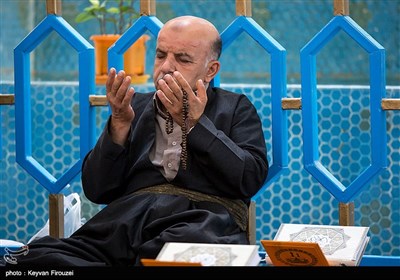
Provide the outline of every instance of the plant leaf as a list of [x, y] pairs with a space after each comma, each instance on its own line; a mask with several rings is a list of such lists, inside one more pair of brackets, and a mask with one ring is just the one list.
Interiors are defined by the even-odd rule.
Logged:
[[119, 14], [120, 12], [119, 8], [113, 7], [109, 8], [107, 10], [108, 13], [115, 14]]
[[99, 7], [100, 5], [100, 1], [98, 0], [89, 0], [89, 2], [93, 5], [91, 6], [95, 6]]
[[79, 14], [75, 17], [75, 21], [78, 23], [81, 23], [87, 21], [91, 19], [96, 18], [96, 17], [92, 15], [85, 12]]

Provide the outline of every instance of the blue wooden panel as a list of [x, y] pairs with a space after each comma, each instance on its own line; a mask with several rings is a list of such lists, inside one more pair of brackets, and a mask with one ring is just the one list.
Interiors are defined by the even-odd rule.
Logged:
[[[337, 199], [341, 202], [347, 202], [353, 199], [356, 194], [368, 183], [386, 167], [386, 159], [387, 155], [386, 146], [386, 116], [381, 107], [381, 102], [385, 95], [385, 49], [348, 16], [336, 16], [300, 51], [301, 61], [302, 99], [304, 165], [306, 170], [316, 179]], [[317, 96], [316, 69], [316, 54], [340, 31], [344, 31], [366, 51], [370, 56], [370, 100], [371, 124], [371, 164], [353, 181], [346, 187], [329, 172], [321, 163], [319, 159], [318, 144], [319, 146], [318, 135]]]
[[[364, 255], [361, 260], [359, 266], [366, 266], [379, 267], [377, 266], [384, 267], [391, 267], [400, 266], [400, 256], [382, 256], [368, 255]], [[262, 260], [265, 260], [266, 253], [264, 250], [258, 252]], [[260, 264], [261, 266], [266, 265], [265, 261], [262, 261]]]
[[142, 35], [148, 30], [156, 37], [163, 24], [159, 19], [153, 16], [140, 16], [134, 23], [108, 50], [108, 69], [114, 67], [118, 71], [123, 69], [123, 55], [128, 48]]
[[400, 256], [382, 256], [368, 255], [364, 255], [361, 260], [360, 266], [400, 266]]
[[[272, 128], [272, 163], [270, 167], [267, 179], [262, 188], [252, 199], [255, 199], [271, 184], [279, 177], [283, 170], [287, 169], [288, 160], [287, 115], [286, 110], [282, 110], [281, 101], [283, 97], [286, 97], [286, 50], [269, 34], [250, 17], [239, 16], [221, 33], [222, 47], [222, 52], [244, 31], [261, 46], [271, 57], [271, 72]], [[218, 87], [220, 81], [219, 73], [212, 83]]]
[[[93, 144], [91, 138], [94, 133], [94, 124], [90, 122], [94, 120], [94, 110], [90, 107], [89, 100], [89, 94], [94, 93], [94, 50], [92, 46], [61, 17], [56, 15], [48, 15], [22, 40], [14, 50], [15, 84], [15, 105], [16, 137], [16, 161], [21, 166], [44, 187], [52, 193], [58, 193], [80, 172], [81, 168], [82, 160]], [[37, 161], [32, 156], [32, 131], [31, 126], [32, 120], [31, 113], [30, 70], [30, 54], [53, 30], [57, 33], [76, 50], [79, 56], [79, 64], [80, 124], [80, 157], [61, 177], [57, 179], [51, 174]]]

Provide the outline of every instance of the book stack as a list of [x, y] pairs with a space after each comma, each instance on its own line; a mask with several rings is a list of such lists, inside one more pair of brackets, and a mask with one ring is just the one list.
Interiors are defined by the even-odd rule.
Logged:
[[255, 245], [227, 244], [192, 243], [169, 242], [165, 244], [155, 260], [142, 259], [142, 264], [145, 266], [163, 266], [167, 265], [172, 266], [183, 266], [192, 264], [194, 266], [258, 266], [261, 260], [259, 253], [259, 246]]
[[353, 226], [310, 225], [304, 224], [281, 224], [273, 240], [260, 240], [266, 251], [266, 263], [278, 266], [318, 266], [322, 265], [337, 266], [358, 266], [367, 246], [369, 239], [368, 235], [369, 227]]

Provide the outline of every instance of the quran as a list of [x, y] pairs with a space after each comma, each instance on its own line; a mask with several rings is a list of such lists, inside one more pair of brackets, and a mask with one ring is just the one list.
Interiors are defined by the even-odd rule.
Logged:
[[301, 266], [316, 266], [320, 265], [339, 266], [358, 266], [364, 253], [369, 241], [368, 232], [370, 227], [352, 226], [311, 225], [303, 224], [288, 224], [282, 223], [278, 230], [274, 240], [260, 240], [267, 253], [266, 258], [266, 263], [274, 265]]
[[[255, 245], [229, 244], [192, 243], [167, 242], [160, 251], [154, 263], [158, 262], [162, 264], [163, 262], [167, 264], [173, 262], [178, 262], [178, 264], [188, 263], [201, 264], [201, 266], [258, 266], [261, 260], [259, 253], [259, 246]], [[148, 259], [143, 261], [149, 264]]]
[[142, 258], [141, 261], [142, 265], [145, 266], [202, 266], [202, 264], [198, 262], [186, 262], [170, 261], [161, 261], [152, 259]]
[[268, 240], [260, 240], [267, 253], [269, 259], [269, 263], [271, 263], [275, 266], [330, 266], [318, 243], [308, 242], [282, 241]]

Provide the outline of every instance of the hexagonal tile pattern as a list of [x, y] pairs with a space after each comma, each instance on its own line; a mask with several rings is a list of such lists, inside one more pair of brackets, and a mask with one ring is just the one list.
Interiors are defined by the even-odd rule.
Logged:
[[[338, 201], [303, 169], [302, 146], [302, 119], [300, 110], [288, 110], [289, 168], [256, 199], [256, 232], [257, 242], [261, 239], [272, 239], [281, 223], [330, 224], [338, 224]], [[1, 106], [0, 111], [2, 120], [1, 125], [2, 157], [0, 163], [1, 192], [6, 195], [1, 196], [0, 237], [25, 242], [44, 225], [47, 219], [48, 192], [23, 170], [15, 161], [15, 122], [13, 106]], [[365, 254], [396, 256], [400, 255], [400, 122], [400, 114], [395, 111], [387, 111], [388, 132], [388, 168], [362, 191], [355, 200], [355, 225], [370, 226], [371, 241]], [[357, 110], [362, 111], [364, 106], [363, 101], [367, 88], [346, 87], [333, 89], [328, 86], [320, 89], [319, 110], [321, 130], [318, 137], [326, 139], [327, 147], [321, 145], [320, 152], [323, 158], [342, 180], [349, 180], [364, 168], [363, 151], [364, 141], [371, 141], [368, 137], [362, 140], [365, 131], [360, 118], [354, 118], [348, 113]], [[75, 117], [76, 110], [64, 110], [62, 104], [77, 104], [77, 83], [54, 84], [38, 83], [32, 87], [32, 94], [37, 97], [31, 112], [38, 117], [34, 124], [35, 138], [34, 145], [36, 156], [46, 166], [63, 170], [78, 153], [78, 122], [63, 122]], [[256, 105], [264, 127], [268, 152], [270, 159], [272, 135], [267, 128], [271, 126], [270, 111], [270, 86], [237, 86], [229, 84], [223, 86], [236, 92], [244, 92]], [[82, 215], [87, 220], [104, 206], [91, 203], [84, 196], [78, 175], [62, 193], [78, 192], [82, 200]], [[96, 107], [96, 134], [100, 135], [109, 113], [107, 107]], [[332, 99], [330, 103], [325, 101], [323, 96], [330, 96], [334, 90], [340, 96], [351, 96], [350, 101], [342, 98]], [[288, 97], [300, 97], [299, 86], [288, 86]], [[388, 88], [388, 98], [400, 98], [400, 87]], [[13, 92], [13, 84], [1, 84], [1, 92]], [[137, 91], [145, 92], [152, 89], [152, 85], [142, 85], [137, 87]], [[104, 89], [100, 86], [96, 90], [98, 94], [104, 94]], [[329, 114], [327, 109], [337, 122], [329, 122]], [[56, 92], [69, 92], [59, 96]], [[332, 110], [338, 106], [345, 110]], [[55, 133], [41, 133], [50, 130]], [[341, 142], [340, 150], [336, 141]]]

